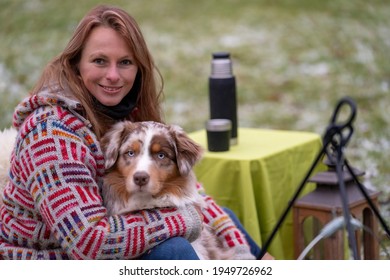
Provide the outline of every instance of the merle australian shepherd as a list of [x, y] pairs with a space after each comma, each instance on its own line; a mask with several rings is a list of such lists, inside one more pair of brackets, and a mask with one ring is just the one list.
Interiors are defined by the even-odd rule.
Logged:
[[[197, 181], [193, 171], [193, 166], [201, 159], [203, 151], [201, 147], [188, 137], [180, 127], [153, 122], [136, 122], [124, 121], [116, 124], [101, 138], [101, 145], [104, 153], [106, 172], [103, 189], [103, 198], [109, 215], [121, 214], [139, 210], [166, 207], [181, 207], [187, 204], [194, 204], [201, 208], [205, 205], [197, 190], [196, 185]], [[210, 227], [205, 224], [199, 238], [191, 244], [201, 259], [233, 259], [232, 249], [223, 248]]]

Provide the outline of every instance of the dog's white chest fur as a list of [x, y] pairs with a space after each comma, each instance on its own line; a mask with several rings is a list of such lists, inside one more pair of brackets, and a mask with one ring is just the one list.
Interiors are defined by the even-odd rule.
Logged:
[[141, 191], [133, 193], [129, 198], [125, 200], [121, 200], [117, 195], [112, 187], [106, 184], [103, 189], [103, 196], [106, 201], [105, 203], [108, 211], [109, 215], [122, 214], [145, 209], [161, 208], [170, 207], [182, 207], [188, 204], [196, 204], [200, 207], [204, 206], [204, 202], [198, 193], [194, 191], [191, 196], [185, 197], [177, 197], [171, 194], [166, 194], [161, 196], [155, 197], [147, 192], [141, 192]]

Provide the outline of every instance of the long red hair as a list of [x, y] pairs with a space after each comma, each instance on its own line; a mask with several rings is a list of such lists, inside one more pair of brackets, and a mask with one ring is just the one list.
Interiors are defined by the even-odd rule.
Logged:
[[153, 60], [141, 31], [135, 19], [122, 9], [113, 6], [99, 5], [88, 12], [81, 20], [64, 50], [47, 65], [33, 90], [32, 94], [38, 93], [43, 87], [58, 86], [65, 90], [69, 90], [72, 95], [82, 104], [85, 111], [85, 116], [91, 123], [94, 131], [99, 139], [104, 134], [108, 127], [112, 124], [113, 120], [96, 111], [91, 95], [84, 85], [79, 75], [78, 66], [85, 42], [93, 29], [99, 26], [103, 26], [111, 28], [118, 32], [128, 44], [134, 56], [135, 63], [138, 67], [138, 73], [132, 90], [139, 91], [135, 93], [131, 92], [129, 93], [138, 95], [136, 104], [137, 110], [136, 114], [129, 115], [128, 119], [134, 121], [153, 121], [162, 122], [162, 114], [160, 101], [163, 93], [163, 79]]

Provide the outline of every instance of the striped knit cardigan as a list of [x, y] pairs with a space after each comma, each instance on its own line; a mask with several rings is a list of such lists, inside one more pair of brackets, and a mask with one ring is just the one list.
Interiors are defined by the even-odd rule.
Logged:
[[[5, 204], [0, 208], [0, 259], [132, 259], [140, 256], [156, 245], [171, 237], [182, 236], [191, 241], [197, 238], [201, 229], [199, 216], [192, 206], [182, 209], [145, 210], [126, 215], [107, 216], [101, 195], [101, 184], [104, 171], [104, 158], [98, 142], [89, 127], [89, 123], [76, 112], [80, 109], [80, 104], [70, 98], [63, 97], [59, 98], [44, 92], [37, 96], [28, 97], [17, 106], [14, 116], [14, 125], [18, 130], [15, 148], [11, 156], [10, 182], [5, 188], [3, 199]], [[208, 207], [204, 211], [204, 221], [213, 226], [224, 245], [236, 248], [239, 259], [253, 259], [243, 235], [233, 224], [231, 220], [209, 196], [204, 195]], [[199, 184], [199, 191], [203, 191]]]

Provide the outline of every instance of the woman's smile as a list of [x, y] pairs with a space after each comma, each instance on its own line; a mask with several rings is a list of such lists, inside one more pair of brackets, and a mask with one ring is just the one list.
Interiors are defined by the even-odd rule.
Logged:
[[121, 87], [112, 87], [108, 86], [100, 85], [103, 90], [110, 94], [112, 94], [119, 93], [123, 87], [119, 86]]

